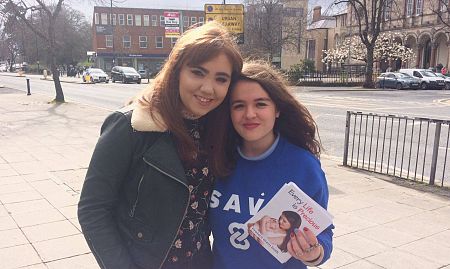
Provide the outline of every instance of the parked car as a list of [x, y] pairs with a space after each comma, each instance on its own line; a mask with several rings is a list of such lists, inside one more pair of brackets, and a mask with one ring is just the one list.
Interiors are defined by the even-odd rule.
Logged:
[[138, 70], [138, 72], [141, 76], [141, 79], [145, 79], [149, 78], [149, 76], [150, 74], [147, 75], [147, 71], [145, 70]]
[[116, 66], [112, 68], [111, 75], [111, 79], [113, 83], [117, 81], [121, 81], [123, 83], [135, 82], [139, 84], [141, 83], [141, 76], [134, 68], [130, 67], [128, 67]]
[[445, 88], [446, 90], [450, 90], [450, 77], [448, 76], [446, 76], [441, 73], [435, 73], [437, 76], [443, 78], [445, 83]]
[[436, 74], [428, 70], [424, 69], [400, 69], [399, 72], [404, 73], [409, 75], [420, 79], [421, 81], [420, 88], [424, 90], [429, 89], [442, 89], [446, 86], [445, 85], [444, 79], [440, 78], [441, 77], [436, 76]]
[[396, 72], [386, 72], [386, 73], [379, 74], [381, 75], [377, 78], [376, 87], [379, 88], [394, 88], [399, 90], [404, 89], [417, 89], [420, 87], [420, 83], [421, 83], [420, 79], [413, 77], [407, 74]]
[[108, 83], [109, 81], [109, 77], [102, 69], [96, 68], [90, 68], [83, 72], [82, 78], [83, 82], [89, 82], [93, 83], [102, 82]]

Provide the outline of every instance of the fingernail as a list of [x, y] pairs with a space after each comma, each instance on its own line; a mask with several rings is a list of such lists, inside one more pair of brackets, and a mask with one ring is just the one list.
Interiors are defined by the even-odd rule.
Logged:
[[295, 235], [292, 231], [290, 234], [291, 237], [294, 237]]
[[304, 227], [303, 229], [305, 232], [309, 230], [307, 227]]

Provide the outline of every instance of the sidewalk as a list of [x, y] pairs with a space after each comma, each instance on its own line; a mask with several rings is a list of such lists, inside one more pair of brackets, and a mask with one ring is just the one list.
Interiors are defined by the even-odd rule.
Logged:
[[[27, 97], [25, 92], [0, 87], [0, 268], [61, 269], [98, 268], [84, 240], [77, 220], [76, 207], [87, 166], [103, 120], [110, 111], [76, 103], [47, 104], [53, 98], [36, 94]], [[425, 269], [450, 268], [450, 195], [448, 191], [406, 182], [393, 183], [389, 178], [342, 167], [339, 161], [325, 156], [321, 159], [330, 187], [329, 209], [334, 216], [335, 229], [334, 250], [331, 259], [321, 269], [341, 268], [368, 269], [374, 268]]]

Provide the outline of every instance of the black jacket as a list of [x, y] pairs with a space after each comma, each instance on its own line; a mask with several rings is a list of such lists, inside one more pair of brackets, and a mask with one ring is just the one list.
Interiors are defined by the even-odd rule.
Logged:
[[[101, 268], [108, 269], [160, 268], [164, 261], [174, 241], [188, 206], [190, 194], [182, 166], [170, 133], [164, 130], [164, 126], [158, 125], [145, 112], [134, 110], [111, 113], [105, 121], [101, 130], [101, 135], [95, 148], [84, 183], [78, 207], [78, 218], [88, 244]], [[205, 246], [203, 255], [210, 256], [210, 248]]]

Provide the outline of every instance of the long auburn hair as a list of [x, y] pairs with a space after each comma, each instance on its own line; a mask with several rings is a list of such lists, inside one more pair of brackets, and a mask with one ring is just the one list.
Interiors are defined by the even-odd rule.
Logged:
[[[279, 116], [275, 121], [274, 130], [291, 143], [309, 151], [316, 156], [320, 157], [321, 148], [322, 148], [318, 134], [317, 126], [312, 116], [305, 106], [298, 102], [290, 93], [283, 75], [277, 71], [266, 62], [253, 60], [244, 63], [240, 78], [230, 87], [229, 95], [234, 89], [238, 80], [245, 80], [257, 82], [267, 93], [275, 105], [279, 112]], [[236, 147], [242, 140], [232, 126], [231, 119], [228, 120], [229, 128], [234, 131], [227, 136], [227, 156], [232, 165], [236, 158]]]
[[[208, 61], [222, 53], [226, 55], [232, 66], [232, 73], [231, 82], [237, 79], [242, 68], [243, 60], [234, 38], [223, 26], [215, 22], [209, 22], [201, 26], [187, 30], [178, 40], [174, 46], [167, 60], [151, 86], [144, 90], [137, 99], [138, 104], [148, 110], [153, 120], [164, 126], [173, 134], [181, 160], [186, 164], [192, 163], [198, 151], [184, 124], [182, 113], [183, 105], [180, 98], [179, 89], [179, 78], [181, 68], [185, 65], [196, 66]], [[215, 175], [224, 175], [226, 163], [224, 144], [219, 142], [223, 141], [224, 131], [219, 129], [217, 125], [220, 121], [226, 120], [228, 102], [224, 102], [206, 115], [205, 137], [209, 166]], [[229, 100], [227, 96], [224, 101]]]

